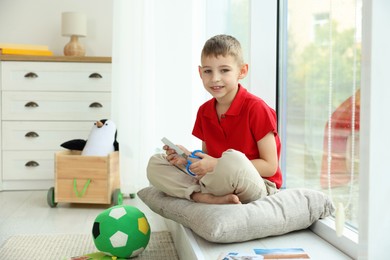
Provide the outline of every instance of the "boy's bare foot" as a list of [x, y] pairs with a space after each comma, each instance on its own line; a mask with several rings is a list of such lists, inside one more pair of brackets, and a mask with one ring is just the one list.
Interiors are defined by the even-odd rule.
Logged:
[[191, 198], [196, 202], [198, 202], [212, 204], [241, 204], [241, 203], [237, 195], [233, 194], [229, 194], [222, 196], [217, 196], [211, 195], [213, 194], [196, 192], [191, 195]]

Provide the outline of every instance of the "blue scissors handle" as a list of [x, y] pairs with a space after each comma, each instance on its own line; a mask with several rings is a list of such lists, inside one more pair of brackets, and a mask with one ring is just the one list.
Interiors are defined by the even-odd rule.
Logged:
[[[204, 152], [200, 150], [196, 150], [194, 151], [187, 157], [192, 158], [201, 159], [201, 157], [194, 155], [197, 153], [204, 153]], [[187, 160], [187, 164], [186, 169], [189, 175], [193, 176], [197, 176], [192, 172], [190, 170], [190, 165], [193, 163], [189, 160]]]

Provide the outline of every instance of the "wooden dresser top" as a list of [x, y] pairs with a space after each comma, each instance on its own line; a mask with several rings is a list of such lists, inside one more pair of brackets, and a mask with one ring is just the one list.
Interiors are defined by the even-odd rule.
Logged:
[[111, 63], [112, 59], [111, 57], [88, 56], [81, 57], [69, 56], [46, 56], [14, 55], [0, 55], [0, 61], [27, 61], [48, 62], [84, 62], [89, 63], [87, 62], [102, 63]]

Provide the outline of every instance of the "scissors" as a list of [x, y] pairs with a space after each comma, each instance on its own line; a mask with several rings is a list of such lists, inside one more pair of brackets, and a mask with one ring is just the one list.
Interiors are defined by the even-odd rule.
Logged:
[[191, 154], [187, 156], [187, 162], [188, 162], [186, 168], [187, 171], [189, 175], [193, 176], [197, 176], [192, 172], [190, 170], [190, 166], [192, 163], [188, 158], [192, 158], [201, 159], [201, 157], [194, 155], [199, 152], [201, 153], [205, 153], [204, 152], [200, 150], [196, 150], [191, 153]]

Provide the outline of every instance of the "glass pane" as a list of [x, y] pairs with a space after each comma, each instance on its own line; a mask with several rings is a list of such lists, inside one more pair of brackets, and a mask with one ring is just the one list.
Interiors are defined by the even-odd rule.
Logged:
[[286, 134], [284, 142], [286, 184], [286, 188], [305, 187], [322, 191], [329, 194], [337, 206], [340, 202], [344, 205], [347, 223], [357, 229], [358, 195], [359, 155], [360, 69], [361, 15], [361, 2], [353, 0], [334, 1], [326, 0], [288, 0], [288, 25], [286, 97], [282, 98], [287, 101], [283, 128]]
[[[249, 49], [250, 17], [250, 0], [214, 0], [212, 1], [206, 1], [207, 10], [206, 23], [207, 24], [206, 29], [207, 38], [211, 37], [218, 34], [228, 34], [234, 36], [240, 43], [242, 47], [245, 62], [249, 62], [250, 48]], [[242, 80], [241, 83], [247, 88], [249, 88], [248, 77]]]

